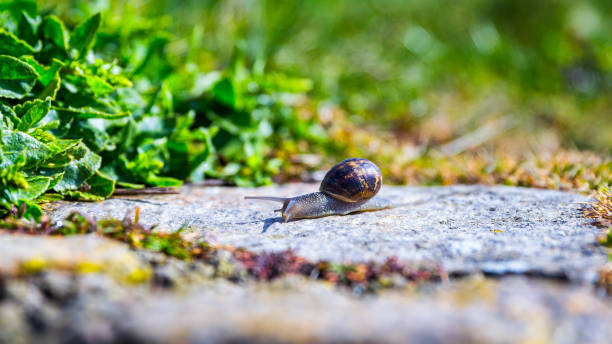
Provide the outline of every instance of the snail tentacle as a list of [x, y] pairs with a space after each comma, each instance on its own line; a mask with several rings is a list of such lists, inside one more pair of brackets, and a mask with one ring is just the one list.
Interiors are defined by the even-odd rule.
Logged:
[[344, 215], [357, 212], [381, 210], [393, 207], [391, 201], [375, 196], [379, 191], [382, 185], [382, 175], [379, 168], [375, 164], [368, 160], [360, 158], [351, 158], [342, 161], [331, 168], [322, 180], [319, 191], [312, 193], [290, 198], [267, 196], [248, 196], [244, 199], [264, 200], [284, 203], [282, 208], [274, 211], [280, 211], [285, 222], [296, 219], [315, 218], [332, 215]]
[[261, 200], [274, 201], [283, 203], [288, 200], [292, 199], [290, 198], [283, 197], [263, 196], [245, 196], [244, 199], [246, 200], [250, 199], [255, 200]]

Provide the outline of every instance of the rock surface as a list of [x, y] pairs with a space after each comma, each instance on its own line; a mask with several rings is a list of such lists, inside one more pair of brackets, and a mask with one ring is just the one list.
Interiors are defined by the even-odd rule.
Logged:
[[[607, 343], [612, 336], [612, 305], [610, 300], [597, 297], [589, 286], [574, 286], [516, 276], [496, 280], [474, 277], [429, 288], [392, 291], [375, 296], [357, 296], [322, 283], [288, 278], [268, 284], [240, 285], [219, 279], [197, 284], [177, 292], [139, 287], [123, 287], [102, 275], [69, 276], [49, 273], [27, 280], [10, 281], [5, 284], [0, 309], [0, 342], [18, 343], [23, 342], [82, 342], [185, 343], [288, 342], [307, 343], [330, 342], [443, 343], [512, 343], [516, 342]], [[57, 293], [58, 286], [71, 292], [67, 294]]]
[[385, 187], [381, 193], [399, 206], [378, 212], [282, 223], [273, 211], [277, 204], [243, 201], [243, 194], [289, 196], [314, 191], [315, 185], [299, 184], [258, 189], [185, 186], [179, 195], [118, 197], [98, 203], [55, 203], [47, 209], [56, 221], [77, 210], [99, 219], [110, 216], [119, 218], [139, 207], [141, 221], [161, 231], [174, 231], [186, 226], [193, 231], [189, 237], [201, 237], [213, 243], [238, 246], [261, 252], [291, 249], [311, 260], [346, 262], [383, 261], [392, 256], [415, 265], [440, 265], [452, 276], [468, 276], [435, 282], [414, 283], [397, 277], [392, 290], [380, 290], [378, 294], [363, 294], [363, 289], [337, 288], [326, 282], [315, 281], [297, 274], [266, 282], [237, 278], [244, 269], [221, 274], [230, 260], [216, 263], [180, 260], [157, 253], [131, 250], [124, 244], [96, 236], [53, 237], [0, 234], [0, 343], [128, 342], [141, 343], [190, 342], [196, 343], [283, 342], [492, 343], [529, 342], [583, 343], [609, 343], [612, 336], [612, 299], [591, 283], [608, 260], [608, 249], [597, 245], [595, 238], [602, 230], [590, 225], [579, 211], [587, 197], [569, 193], [509, 187], [460, 186], [446, 187]]
[[282, 223], [280, 217], [272, 211], [279, 207], [277, 203], [243, 200], [243, 195], [270, 195], [286, 197], [316, 191], [317, 185], [295, 184], [285, 186], [254, 189], [219, 187], [183, 187], [180, 194], [113, 198], [99, 203], [73, 203], [61, 202], [53, 205], [52, 218], [59, 219], [76, 210], [97, 218], [109, 217], [121, 218], [128, 212], [139, 206], [141, 223], [157, 226], [157, 230], [173, 231], [185, 226], [199, 232], [204, 239], [214, 243], [234, 245], [256, 251], [279, 251], [290, 249], [309, 259], [342, 262], [382, 261], [393, 256], [402, 261], [438, 263], [450, 274], [481, 272], [489, 274], [531, 274], [582, 281], [594, 281], [600, 266], [608, 260], [608, 250], [594, 243], [601, 230], [592, 226], [581, 215], [580, 209], [589, 198], [566, 192], [501, 186], [401, 187], [384, 186], [381, 196], [391, 199], [398, 207], [383, 211]]
[[16, 276], [26, 274], [31, 274], [48, 269], [53, 269], [84, 273], [101, 272], [107, 273], [118, 279], [138, 282], [139, 280], [146, 279], [151, 274], [149, 266], [139, 258], [135, 252], [129, 249], [127, 245], [93, 235], [62, 237], [32, 236], [19, 235], [0, 235], [0, 250], [2, 259], [0, 259], [0, 276]]

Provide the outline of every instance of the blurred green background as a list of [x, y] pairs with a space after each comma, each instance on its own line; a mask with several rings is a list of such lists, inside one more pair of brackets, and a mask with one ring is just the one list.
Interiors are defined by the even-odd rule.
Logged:
[[227, 69], [239, 56], [251, 68], [309, 78], [315, 82], [310, 96], [321, 105], [334, 104], [345, 110], [350, 122], [390, 131], [412, 143], [444, 142], [476, 129], [495, 118], [503, 117], [517, 135], [536, 140], [536, 145], [597, 150], [606, 153], [612, 152], [612, 20], [612, 2], [604, 0], [584, 1], [549, 0], [533, 2], [524, 0], [422, 1], [385, 0], [343, 1], [184, 1], [159, 0], [130, 2], [104, 0], [100, 1], [62, 1], [40, 4], [44, 8], [61, 12], [64, 20], [76, 22], [97, 11], [103, 11], [106, 31], [111, 32], [113, 28], [126, 34], [135, 30], [163, 29], [174, 37], [167, 50], [168, 59], [187, 58], [201, 70], [208, 71]]

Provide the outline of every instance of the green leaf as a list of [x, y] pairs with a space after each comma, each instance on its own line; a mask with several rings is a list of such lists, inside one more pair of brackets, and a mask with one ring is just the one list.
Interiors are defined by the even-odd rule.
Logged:
[[0, 98], [20, 99], [30, 92], [35, 83], [38, 76], [35, 70], [28, 64], [14, 57], [4, 55], [0, 55]]
[[78, 124], [72, 125], [67, 135], [69, 137], [82, 140], [87, 146], [95, 152], [107, 151], [114, 150], [116, 144], [111, 139], [109, 133], [104, 129], [91, 124], [90, 121], [79, 121]]
[[235, 107], [236, 103], [236, 95], [234, 87], [231, 79], [226, 77], [218, 81], [214, 86], [212, 92], [214, 97], [220, 102], [228, 106]]
[[64, 24], [59, 18], [53, 15], [45, 17], [43, 24], [43, 33], [45, 38], [50, 40], [59, 48], [67, 52], [69, 49], [69, 33]]
[[46, 172], [51, 173], [65, 172], [62, 179], [53, 189], [60, 193], [65, 193], [66, 191], [79, 189], [87, 179], [88, 179], [100, 168], [101, 162], [101, 157], [90, 150], [82, 143], [77, 146], [72, 148], [67, 151], [68, 155], [73, 158], [69, 163], [58, 169], [50, 169]]
[[61, 83], [61, 79], [59, 75], [57, 75], [45, 88], [38, 96], [39, 99], [45, 99], [50, 98], [51, 100], [55, 100], [57, 96], [57, 94], [60, 89]]
[[64, 192], [64, 195], [72, 199], [76, 199], [86, 201], [98, 201], [111, 196], [114, 192], [115, 186], [115, 181], [107, 176], [97, 171], [83, 184], [80, 190], [72, 190]]
[[38, 128], [32, 128], [27, 131], [29, 135], [33, 137], [44, 144], [48, 146], [56, 140], [55, 136], [50, 132], [37, 127]]
[[116, 184], [118, 186], [129, 189], [142, 189], [146, 186], [143, 184], [139, 184], [117, 181]]
[[0, 140], [0, 151], [4, 156], [5, 159], [0, 163], [0, 167], [5, 167], [10, 163], [16, 163], [21, 156], [25, 156], [25, 168], [31, 168], [39, 164], [53, 153], [50, 148], [44, 144], [27, 134], [22, 132], [7, 130], [2, 130]]
[[[55, 139], [54, 141], [50, 142], [47, 144], [48, 146], [52, 151], [54, 155], [62, 154], [68, 150], [73, 148], [77, 146], [81, 143], [81, 140], [63, 139]], [[47, 164], [52, 164], [55, 162], [50, 162]]]
[[12, 129], [17, 126], [18, 126], [21, 121], [17, 116], [12, 108], [0, 103], [0, 115], [2, 115], [2, 121], [1, 121], [4, 125], [6, 129]]
[[26, 179], [28, 187], [24, 189], [12, 188], [11, 187], [10, 191], [17, 200], [26, 201], [33, 200], [41, 195], [46, 192], [50, 184], [51, 178], [42, 176], [34, 176]]
[[146, 182], [154, 186], [161, 187], [178, 187], [182, 185], [182, 181], [171, 177], [153, 176], [148, 177]]
[[113, 194], [115, 187], [115, 181], [109, 177], [97, 171], [93, 176], [89, 178], [86, 182], [89, 186], [88, 193], [105, 198], [110, 196]]
[[100, 13], [98, 13], [89, 18], [85, 21], [76, 27], [71, 36], [70, 41], [70, 45], [73, 58], [83, 58], [93, 43], [95, 37], [100, 24], [101, 17]]
[[62, 115], [67, 116], [72, 116], [79, 119], [99, 118], [106, 119], [117, 119], [127, 117], [131, 114], [127, 112], [116, 113], [114, 114], [102, 112], [94, 109], [90, 107], [78, 108], [69, 107], [67, 108], [53, 106], [52, 108]]
[[133, 75], [142, 75], [155, 82], [160, 82], [166, 78], [172, 71], [172, 68], [169, 63], [165, 52], [167, 44], [171, 41], [171, 36], [168, 34], [157, 32], [157, 34], [149, 43], [146, 54], [138, 66], [133, 70]]
[[11, 33], [4, 30], [5, 29], [0, 29], [0, 54], [4, 55], [8, 55], [18, 57], [24, 55], [30, 54], [34, 54], [36, 51], [31, 45]]
[[47, 122], [39, 128], [40, 130], [45, 131], [49, 131], [53, 130], [58, 129], [61, 123], [60, 120], [52, 120], [48, 122]]
[[100, 77], [87, 75], [85, 78], [87, 84], [90, 88], [96, 97], [100, 97], [112, 92], [116, 89]]
[[[31, 17], [27, 12], [22, 12], [19, 20], [18, 27], [19, 36], [30, 44], [37, 44], [37, 37], [38, 30], [42, 21], [40, 17], [36, 15]], [[38, 44], [41, 44], [39, 40]]]
[[[39, 176], [27, 178], [27, 184], [22, 188], [10, 187], [4, 190], [4, 197], [9, 200], [12, 204], [18, 205], [21, 210], [24, 206], [26, 210], [23, 216], [24, 218], [39, 221], [42, 215], [42, 211], [39, 206], [29, 201], [31, 201], [38, 198], [48, 190], [50, 179], [51, 178]], [[2, 200], [0, 196], [0, 204]]]
[[92, 194], [88, 192], [82, 191], [66, 191], [64, 194], [65, 197], [72, 200], [87, 201], [93, 202], [97, 201], [101, 201], [104, 200], [104, 197]]
[[51, 103], [51, 99], [44, 101], [38, 99], [35, 100], [27, 103], [18, 108], [24, 113], [21, 118], [21, 122], [18, 126], [18, 130], [25, 131], [35, 126], [46, 116], [50, 109]]
[[64, 173], [65, 172], [62, 172], [58, 173], [48, 176], [50, 179], [50, 183], [48, 187], [48, 189], [52, 189], [53, 188], [63, 179]]
[[44, 87], [46, 86], [56, 78], [59, 76], [60, 71], [65, 64], [59, 60], [55, 59], [52, 60], [51, 66], [47, 67], [42, 65], [32, 56], [22, 56], [21, 60], [29, 64], [35, 70], [38, 75], [38, 79]]
[[194, 154], [190, 159], [190, 164], [194, 167], [190, 174], [189, 179], [195, 182], [202, 181], [204, 178], [206, 173], [212, 171], [213, 165], [210, 161], [211, 154], [214, 150], [212, 140], [219, 128], [213, 127], [209, 129], [200, 128], [196, 131], [201, 137], [205, 143], [205, 147], [200, 154]]
[[116, 132], [115, 138], [117, 145], [117, 151], [120, 152], [131, 150], [133, 144], [134, 136], [136, 132], [136, 127], [134, 118], [129, 118], [119, 131]]
[[0, 2], [0, 12], [5, 11], [9, 11], [15, 20], [19, 19], [21, 14], [24, 12], [28, 14], [28, 15], [32, 17], [36, 16], [38, 11], [38, 7], [36, 1], [32, 1], [28, 0], [22, 1], [17, 0], [15, 1]]
[[23, 213], [23, 217], [29, 220], [33, 220], [39, 223], [43, 214], [42, 210], [37, 204], [30, 202], [22, 202], [26, 204], [26, 210], [24, 214]]
[[12, 121], [8, 118], [3, 115], [1, 111], [0, 113], [0, 129], [11, 129], [13, 128]]
[[61, 200], [64, 198], [62, 195], [54, 193], [47, 193], [40, 196], [34, 200], [35, 202], [40, 204], [43, 203], [48, 203], [56, 201]]

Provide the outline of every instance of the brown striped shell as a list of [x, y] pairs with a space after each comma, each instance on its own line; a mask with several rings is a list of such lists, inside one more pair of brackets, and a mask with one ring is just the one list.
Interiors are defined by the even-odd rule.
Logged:
[[377, 194], [382, 185], [382, 175], [378, 167], [369, 160], [361, 158], [351, 158], [342, 161], [330, 169], [325, 176], [320, 186], [320, 191], [343, 201], [352, 203], [366, 200]]

